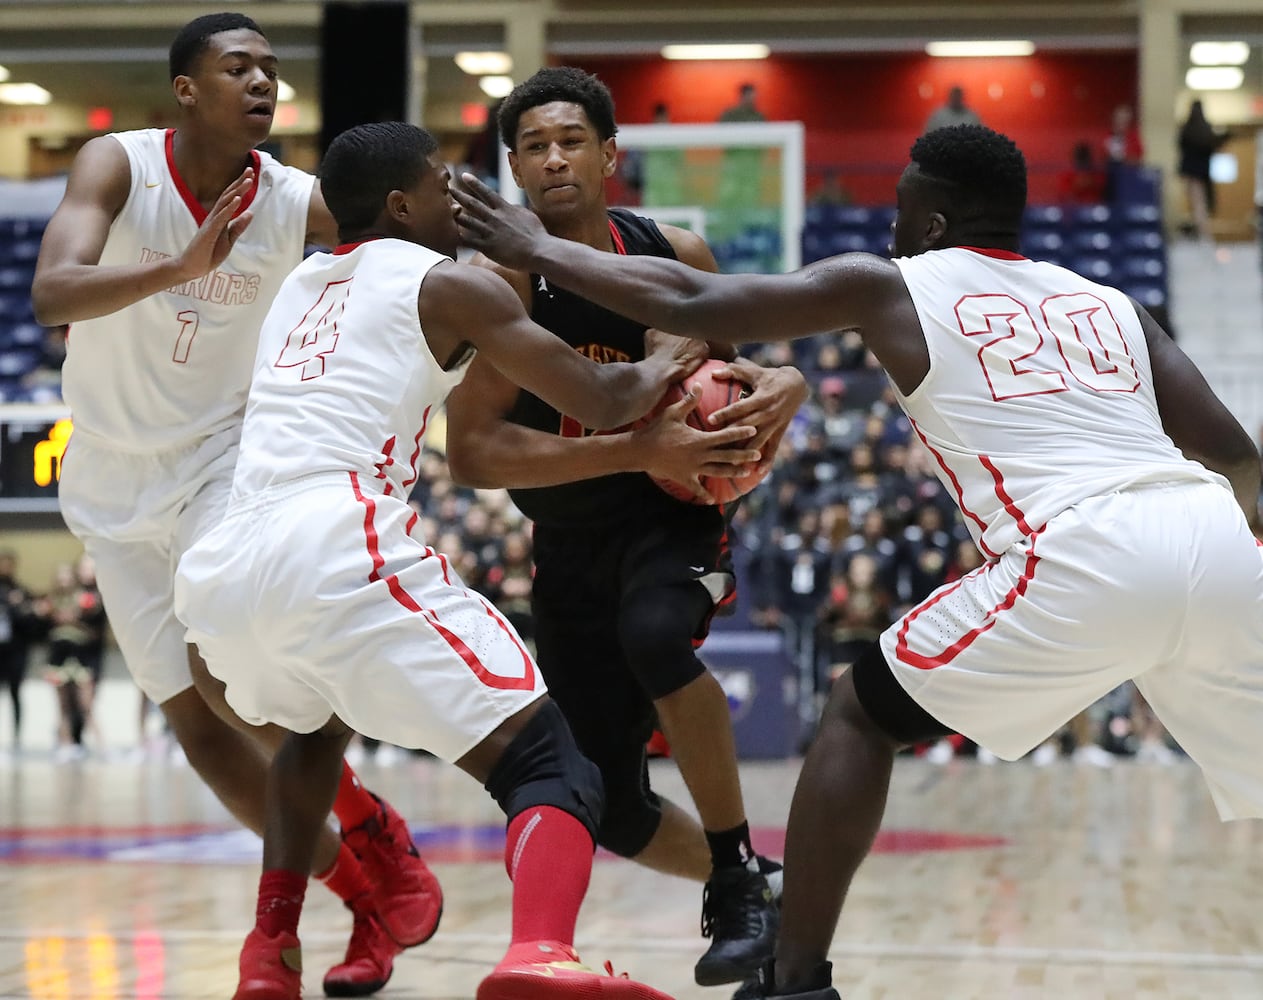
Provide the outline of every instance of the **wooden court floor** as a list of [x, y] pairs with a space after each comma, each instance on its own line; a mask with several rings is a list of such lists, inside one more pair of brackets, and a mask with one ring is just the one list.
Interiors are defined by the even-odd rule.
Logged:
[[[844, 1000], [1026, 1000], [1263, 1000], [1263, 823], [1219, 824], [1194, 766], [1121, 765], [1105, 771], [1065, 762], [1041, 770], [1023, 762], [986, 767], [962, 759], [944, 767], [900, 759], [880, 849], [862, 868], [832, 952], [836, 981]], [[237, 946], [252, 923], [258, 840], [236, 829], [188, 768], [155, 761], [70, 764], [24, 760], [0, 762], [0, 997], [77, 1000], [226, 998], [234, 988]], [[508, 886], [500, 858], [503, 829], [493, 802], [470, 779], [433, 761], [411, 758], [390, 768], [365, 765], [361, 773], [409, 817], [448, 894], [443, 925], [432, 943], [404, 954], [382, 1000], [472, 997], [476, 984], [502, 952], [508, 933]], [[683, 1000], [728, 997], [729, 990], [694, 987], [691, 966], [700, 953], [698, 888], [600, 856], [578, 934], [581, 954], [595, 967], [606, 959]], [[778, 854], [797, 762], [743, 765], [748, 804], [759, 848]], [[308, 996], [318, 996], [323, 970], [340, 956], [350, 920], [326, 891], [314, 885], [302, 925]], [[681, 786], [670, 762], [655, 764], [654, 783], [679, 800]]]

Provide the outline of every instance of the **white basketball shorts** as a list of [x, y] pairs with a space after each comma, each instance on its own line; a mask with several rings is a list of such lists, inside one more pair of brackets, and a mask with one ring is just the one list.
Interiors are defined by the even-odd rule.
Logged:
[[149, 698], [159, 705], [192, 686], [183, 628], [173, 611], [173, 575], [180, 556], [198, 537], [221, 520], [230, 490], [241, 428], [235, 425], [185, 448], [159, 453], [138, 454], [117, 450], [108, 442], [76, 429], [63, 459], [59, 493], [62, 516], [95, 562], [98, 583], [114, 634], [133, 679]]
[[227, 703], [248, 723], [274, 723], [295, 732], [313, 732], [334, 715], [361, 734], [405, 747], [424, 747], [447, 761], [458, 760], [504, 721], [546, 693], [544, 681], [518, 634], [486, 598], [466, 588], [446, 558], [412, 535], [418, 516], [402, 499], [377, 492], [377, 485], [344, 473], [315, 475], [233, 503], [227, 517], [184, 555], [176, 576], [176, 610], [214, 675], [225, 682]]
[[1172, 735], [1204, 771], [1223, 819], [1263, 816], [1263, 555], [1232, 495], [1219, 485], [1198, 483], [1143, 487], [1087, 500], [1057, 515], [1040, 531], [993, 562], [941, 588], [882, 634], [881, 649], [901, 685], [929, 714], [1003, 758], [1016, 759], [1050, 736], [1066, 721], [1129, 678], [1135, 682]]

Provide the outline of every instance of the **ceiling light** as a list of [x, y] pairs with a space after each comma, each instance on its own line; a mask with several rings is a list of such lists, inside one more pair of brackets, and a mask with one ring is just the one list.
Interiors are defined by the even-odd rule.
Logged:
[[1246, 41], [1200, 41], [1192, 44], [1190, 51], [1190, 61], [1197, 66], [1241, 66], [1249, 60], [1250, 46]]
[[512, 90], [514, 86], [513, 80], [509, 76], [501, 75], [492, 75], [479, 77], [479, 85], [482, 91], [489, 97], [493, 99], [499, 99], [507, 96]]
[[33, 83], [0, 83], [0, 103], [14, 105], [48, 105], [52, 99], [51, 93], [45, 89]]
[[10, 73], [8, 69], [0, 65], [0, 82], [3, 82], [9, 79]]
[[475, 76], [492, 75], [506, 75], [511, 72], [513, 64], [511, 58], [507, 53], [500, 51], [462, 51], [455, 54], [455, 62], [460, 69], [467, 74]]
[[294, 100], [296, 95], [294, 90], [291, 85], [278, 78], [277, 83], [277, 98], [278, 102], [290, 102]]
[[1210, 67], [1192, 67], [1186, 73], [1185, 82], [1188, 89], [1196, 91], [1223, 90], [1233, 90], [1242, 87], [1244, 74], [1241, 68], [1234, 66], [1214, 66]]
[[972, 41], [941, 41], [931, 42], [926, 45], [926, 54], [936, 57], [980, 57], [1029, 56], [1035, 52], [1035, 44], [1028, 40], [974, 40]]
[[664, 46], [661, 51], [662, 57], [669, 60], [755, 60], [768, 58], [771, 49], [765, 44], [755, 44], [674, 44]]

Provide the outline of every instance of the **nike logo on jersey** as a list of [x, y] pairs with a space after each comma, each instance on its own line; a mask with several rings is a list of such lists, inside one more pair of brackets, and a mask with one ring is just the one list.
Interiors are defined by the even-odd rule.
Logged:
[[151, 183], [147, 182], [145, 186], [148, 188], [155, 188], [161, 186], [161, 182], [155, 182]]
[[543, 276], [539, 276], [537, 290], [550, 296], [552, 294], [548, 287], [545, 279]]
[[704, 567], [698, 566], [689, 566], [688, 568], [693, 572], [698, 573], [702, 573], [705, 571]]

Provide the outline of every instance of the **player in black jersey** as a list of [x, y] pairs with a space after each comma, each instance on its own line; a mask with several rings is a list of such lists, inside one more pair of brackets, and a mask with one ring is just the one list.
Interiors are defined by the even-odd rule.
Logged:
[[[683, 423], [693, 401], [686, 400], [643, 429], [595, 436], [476, 360], [464, 382], [448, 400], [448, 457], [455, 480], [482, 488], [506, 487], [535, 526], [534, 609], [539, 667], [585, 753], [603, 770], [607, 813], [599, 834], [602, 846], [657, 870], [706, 882], [702, 927], [712, 943], [694, 971], [698, 984], [716, 985], [750, 976], [772, 948], [778, 918], [766, 876], [780, 868], [754, 855], [744, 809], [728, 707], [723, 691], [695, 654], [715, 611], [735, 596], [723, 509], [676, 501], [657, 487], [646, 473], [696, 483], [701, 473], [735, 474], [756, 461], [771, 462], [777, 442], [807, 393], [805, 379], [795, 369], [764, 369], [742, 360], [731, 360], [732, 375], [754, 385], [754, 394], [739, 405], [737, 426], [701, 433]], [[512, 91], [501, 107], [499, 123], [516, 179], [549, 232], [608, 252], [674, 258], [704, 270], [717, 270], [710, 248], [695, 234], [607, 207], [603, 182], [616, 168], [614, 108], [609, 92], [598, 79], [574, 68], [544, 69]], [[485, 262], [512, 284], [535, 320], [596, 360], [633, 360], [643, 355], [644, 327], [533, 276]], [[663, 728], [702, 823], [649, 789], [645, 744], [656, 722]], [[714, 348], [714, 356], [732, 359], [731, 348]]]

